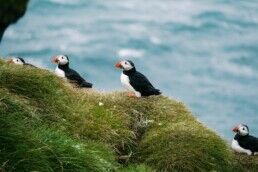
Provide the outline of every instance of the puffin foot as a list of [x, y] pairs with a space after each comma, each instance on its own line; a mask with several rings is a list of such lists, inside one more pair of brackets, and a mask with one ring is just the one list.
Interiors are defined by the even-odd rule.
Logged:
[[136, 97], [134, 98], [138, 97], [133, 93], [128, 93], [128, 97]]

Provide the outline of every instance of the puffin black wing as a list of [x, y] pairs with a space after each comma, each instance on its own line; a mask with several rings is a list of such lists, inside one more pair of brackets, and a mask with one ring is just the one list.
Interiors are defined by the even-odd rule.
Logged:
[[72, 69], [70, 69], [66, 71], [65, 74], [66, 78], [67, 78], [73, 82], [77, 83], [79, 87], [83, 87], [92, 88], [93, 84], [92, 84], [88, 82], [79, 75], [79, 73], [78, 73], [74, 70]]
[[242, 136], [236, 135], [234, 139], [238, 141], [239, 144], [242, 148], [250, 150], [254, 153], [254, 152], [258, 152], [258, 138], [248, 135], [249, 136]]
[[140, 92], [142, 96], [159, 95], [161, 94], [160, 90], [157, 89], [153, 87], [153, 86], [150, 82], [144, 75], [139, 72], [135, 71], [137, 72], [135, 72], [131, 75], [129, 77], [130, 83], [135, 90]]
[[247, 144], [252, 152], [255, 153], [253, 152], [258, 152], [258, 138], [252, 136], [248, 136], [247, 143]]
[[28, 63], [24, 63], [24, 66], [35, 68], [37, 68], [37, 67], [33, 65]]

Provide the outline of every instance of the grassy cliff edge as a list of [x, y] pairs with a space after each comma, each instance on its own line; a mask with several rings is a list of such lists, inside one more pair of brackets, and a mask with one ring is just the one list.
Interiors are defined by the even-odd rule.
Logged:
[[124, 93], [117, 92], [105, 94], [94, 91], [74, 88], [46, 70], [26, 68], [20, 66], [8, 65], [0, 60], [0, 171], [126, 171], [213, 171], [243, 171], [247, 170], [254, 171], [258, 169], [258, 158], [234, 155], [230, 150], [226, 142], [215, 133], [197, 121], [183, 103], [161, 96], [137, 99], [127, 98]]

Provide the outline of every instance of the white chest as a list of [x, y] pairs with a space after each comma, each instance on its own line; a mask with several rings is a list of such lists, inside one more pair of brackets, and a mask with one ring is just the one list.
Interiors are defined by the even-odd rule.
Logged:
[[245, 153], [249, 155], [253, 154], [252, 153], [251, 151], [243, 148], [239, 145], [238, 141], [237, 141], [233, 139], [232, 141], [231, 148], [236, 152], [241, 153]]
[[135, 93], [136, 97], [141, 97], [141, 93], [137, 91], [131, 86], [130, 81], [128, 76], [122, 73], [121, 74], [121, 78], [120, 76], [121, 82], [123, 86], [124, 87], [129, 91], [131, 91]]
[[62, 70], [58, 68], [58, 65], [55, 70], [55, 74], [60, 77], [65, 78], [65, 72]]
[[122, 73], [121, 72], [120, 80], [121, 78], [121, 82], [124, 88], [125, 87], [127, 90], [132, 91], [136, 91], [134, 89], [130, 84], [129, 77], [126, 75]]

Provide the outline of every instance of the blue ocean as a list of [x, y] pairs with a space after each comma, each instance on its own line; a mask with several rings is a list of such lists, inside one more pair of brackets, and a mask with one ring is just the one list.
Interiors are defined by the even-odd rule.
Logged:
[[18, 23], [9, 27], [5, 33], [0, 48], [0, 56], [17, 55], [24, 57], [29, 62], [38, 66], [52, 70], [56, 67], [51, 63], [50, 58], [57, 54], [67, 54], [71, 61], [71, 67], [77, 70], [88, 80], [94, 83], [96, 89], [105, 92], [123, 89], [120, 83], [120, 71], [114, 68], [114, 64], [120, 59], [125, 58], [134, 61], [138, 70], [145, 74], [163, 94], [180, 101], [184, 102], [199, 120], [229, 141], [233, 136], [232, 128], [239, 123], [248, 124], [251, 134], [258, 135], [258, 1], [254, 0], [245, 1], [225, 0], [176, 0], [172, 1], [166, 0], [86, 0], [31, 0], [25, 15]]

